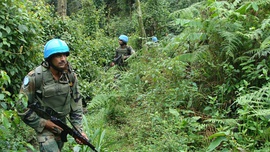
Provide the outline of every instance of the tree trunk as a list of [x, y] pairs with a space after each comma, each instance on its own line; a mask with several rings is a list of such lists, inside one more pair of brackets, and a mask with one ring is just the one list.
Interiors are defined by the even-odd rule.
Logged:
[[141, 40], [142, 47], [146, 42], [146, 38], [145, 40], [146, 36], [146, 33], [144, 27], [143, 21], [141, 8], [140, 4], [140, 0], [136, 0], [136, 4], [138, 17], [139, 29], [140, 33], [140, 37], [142, 37], [142, 42]]
[[59, 15], [63, 17], [66, 16], [67, 12], [67, 0], [58, 0], [57, 3], [57, 11]]

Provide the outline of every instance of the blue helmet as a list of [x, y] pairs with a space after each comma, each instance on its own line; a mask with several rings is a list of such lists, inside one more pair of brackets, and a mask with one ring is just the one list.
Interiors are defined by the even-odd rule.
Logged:
[[44, 59], [46, 59], [50, 57], [51, 55], [59, 53], [67, 53], [65, 54], [69, 55], [69, 48], [65, 42], [59, 39], [53, 39], [49, 41], [48, 41], [45, 46], [44, 49]]
[[152, 37], [152, 41], [155, 42], [159, 41], [158, 40], [157, 37], [153, 36], [155, 37]]
[[125, 35], [120, 35], [119, 37], [119, 41], [120, 40], [126, 43], [128, 42], [128, 37]]

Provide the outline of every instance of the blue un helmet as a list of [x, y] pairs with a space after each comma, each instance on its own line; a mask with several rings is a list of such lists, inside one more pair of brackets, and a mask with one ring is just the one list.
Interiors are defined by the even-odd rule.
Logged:
[[155, 42], [159, 41], [158, 40], [157, 37], [153, 36], [155, 37], [152, 37], [152, 41]]
[[66, 53], [68, 57], [69, 53], [69, 48], [66, 43], [62, 40], [58, 39], [53, 39], [49, 41], [48, 41], [45, 46], [44, 49], [44, 59], [46, 59], [50, 57], [51, 55], [59, 53]]
[[129, 42], [128, 41], [128, 37], [125, 35], [120, 35], [119, 38], [119, 40], [123, 41], [125, 43]]

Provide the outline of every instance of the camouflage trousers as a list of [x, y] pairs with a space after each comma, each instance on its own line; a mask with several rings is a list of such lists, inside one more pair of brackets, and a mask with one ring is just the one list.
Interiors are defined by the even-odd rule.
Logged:
[[39, 148], [40, 152], [60, 152], [64, 145], [64, 142], [61, 141], [60, 135], [56, 135], [53, 133], [45, 129], [42, 133], [38, 133], [37, 135], [37, 139], [39, 144]]

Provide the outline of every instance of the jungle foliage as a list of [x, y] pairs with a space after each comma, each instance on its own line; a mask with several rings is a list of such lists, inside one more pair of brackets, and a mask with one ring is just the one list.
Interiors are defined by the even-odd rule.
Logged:
[[[67, 16], [59, 16], [56, 12], [56, 0], [0, 0], [0, 54], [1, 58], [0, 67], [0, 149], [7, 151], [36, 151], [37, 143], [33, 130], [24, 124], [17, 115], [16, 108], [16, 101], [20, 98], [19, 89], [24, 76], [43, 60], [42, 48], [48, 39], [55, 38], [61, 38], [67, 42], [71, 50], [69, 59], [77, 73], [80, 80], [81, 91], [84, 98], [88, 99], [87, 110], [83, 120], [85, 132], [99, 151], [170, 151], [174, 152], [185, 151], [268, 151], [270, 146], [270, 130], [269, 126], [270, 106], [269, 98], [270, 90], [269, 76], [270, 32], [270, 0], [231, 0], [227, 1], [205, 0], [185, 0], [181, 1], [173, 0], [141, 0], [142, 15], [146, 37], [141, 36], [138, 27], [138, 14], [135, 1], [123, 0], [93, 0], [67, 1], [68, 11]], [[128, 59], [128, 71], [122, 71], [116, 66], [106, 70], [114, 54], [114, 50], [118, 45], [118, 37], [121, 33], [129, 36], [129, 43], [136, 51], [136, 55]], [[89, 151], [88, 147], [77, 145], [70, 136], [63, 151]], [[152, 36], [158, 36], [158, 43], [148, 43], [141, 46], [141, 40], [151, 41]]]

